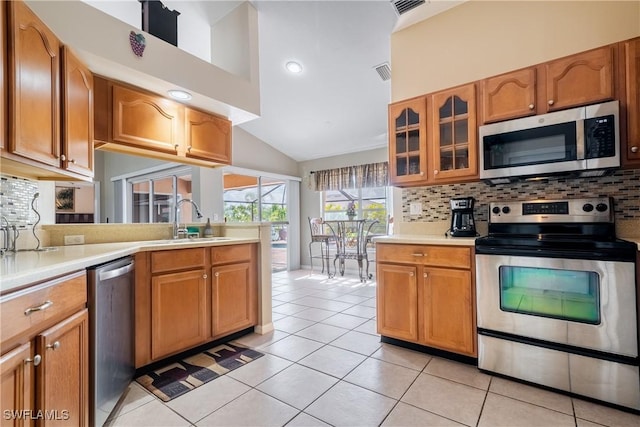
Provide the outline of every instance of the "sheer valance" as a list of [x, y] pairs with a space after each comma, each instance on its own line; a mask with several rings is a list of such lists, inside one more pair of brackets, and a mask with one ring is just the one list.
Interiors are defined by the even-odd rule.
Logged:
[[381, 162], [379, 163], [365, 164], [311, 172], [310, 186], [312, 190], [317, 191], [336, 190], [352, 188], [365, 188], [387, 186], [389, 181], [388, 166], [388, 162]]

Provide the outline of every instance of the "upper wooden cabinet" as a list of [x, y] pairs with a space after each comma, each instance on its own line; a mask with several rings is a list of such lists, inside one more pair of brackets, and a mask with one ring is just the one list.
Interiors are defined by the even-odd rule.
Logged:
[[[621, 155], [623, 164], [627, 166], [640, 167], [640, 37], [623, 43], [624, 55], [624, 66], [626, 106], [626, 138], [622, 139]], [[621, 136], [623, 133], [623, 129], [621, 129]]]
[[94, 154], [93, 143], [94, 139], [93, 122], [93, 76], [89, 69], [72, 54], [68, 48], [62, 47], [62, 68], [63, 72], [62, 89], [62, 113], [63, 118], [62, 135], [62, 154], [63, 167], [67, 170], [91, 177], [93, 177], [93, 168]]
[[544, 66], [546, 77], [545, 81], [546, 107], [547, 112], [565, 109], [576, 106], [611, 100], [615, 97], [614, 74], [614, 61], [615, 45], [607, 46], [548, 62]]
[[532, 115], [536, 114], [536, 79], [537, 71], [535, 67], [529, 68], [508, 73], [486, 79], [481, 82], [483, 97], [482, 96], [483, 118], [485, 123], [493, 122]]
[[182, 134], [180, 127], [183, 120], [184, 109], [181, 105], [160, 97], [147, 94], [114, 85], [113, 90], [113, 140], [119, 143], [149, 150], [177, 154], [183, 143]]
[[6, 146], [7, 132], [7, 110], [6, 106], [7, 98], [7, 83], [6, 78], [7, 72], [6, 68], [7, 60], [5, 35], [6, 33], [6, 2], [0, 2], [0, 150], [4, 150]]
[[171, 161], [208, 166], [231, 163], [231, 121], [191, 108], [149, 92], [120, 83], [113, 82], [100, 77], [95, 77], [95, 117], [95, 139], [97, 148], [158, 158]]
[[545, 113], [615, 99], [615, 58], [616, 48], [614, 44], [577, 54], [481, 80], [483, 122], [488, 123]]
[[231, 164], [231, 128], [230, 121], [196, 110], [187, 107], [185, 113], [186, 156], [206, 160], [213, 160], [225, 164]]
[[392, 185], [417, 185], [427, 181], [427, 119], [426, 115], [427, 107], [427, 101], [425, 97], [421, 97], [389, 105], [389, 149], [390, 179]]
[[[37, 178], [90, 180], [93, 176], [93, 91], [92, 74], [66, 47], [62, 48], [58, 39], [22, 1], [2, 2], [2, 9], [7, 8], [8, 18], [1, 21], [9, 23], [6, 42], [1, 36], [3, 50], [6, 44], [8, 55], [7, 80], [1, 78], [0, 93], [4, 94], [6, 81], [8, 94], [8, 126], [3, 125], [6, 115], [4, 104], [0, 103], [0, 123], [2, 127], [2, 153], [4, 169]], [[8, 141], [4, 143], [4, 130], [8, 128]]]
[[9, 103], [10, 117], [9, 152], [55, 167], [60, 168], [60, 121], [59, 117], [60, 105], [59, 89], [60, 85], [60, 44], [56, 37], [42, 21], [22, 2], [7, 2], [9, 14], [9, 51], [10, 99]]
[[476, 95], [475, 84], [467, 85], [436, 93], [431, 96], [432, 137], [428, 139], [428, 145], [431, 149], [431, 160], [433, 165], [430, 169], [429, 178], [435, 182], [454, 182], [478, 178], [476, 107]]

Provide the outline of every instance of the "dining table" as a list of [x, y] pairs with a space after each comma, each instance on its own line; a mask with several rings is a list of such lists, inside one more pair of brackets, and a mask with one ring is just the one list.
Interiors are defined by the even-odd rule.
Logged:
[[359, 277], [362, 282], [372, 278], [373, 276], [369, 271], [369, 259], [367, 248], [370, 242], [369, 237], [373, 226], [379, 222], [378, 220], [366, 219], [340, 219], [338, 220], [325, 220], [324, 222], [335, 238], [336, 250], [334, 260], [334, 273], [329, 272], [329, 277], [334, 277], [339, 270], [341, 276], [344, 276], [346, 260], [356, 260], [358, 264]]

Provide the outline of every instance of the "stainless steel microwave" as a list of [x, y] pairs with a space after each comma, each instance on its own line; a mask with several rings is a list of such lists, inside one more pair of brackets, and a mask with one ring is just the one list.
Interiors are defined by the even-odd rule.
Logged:
[[618, 100], [592, 105], [486, 125], [479, 127], [480, 153], [480, 179], [493, 184], [504, 183], [523, 178], [539, 177], [557, 174], [573, 174], [577, 176], [602, 176], [609, 170], [620, 166], [619, 115], [619, 105]]

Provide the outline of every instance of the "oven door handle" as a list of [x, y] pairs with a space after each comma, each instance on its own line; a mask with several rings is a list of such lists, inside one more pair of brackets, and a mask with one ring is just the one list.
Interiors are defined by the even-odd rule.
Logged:
[[540, 249], [513, 247], [481, 246], [475, 246], [475, 253], [478, 255], [499, 255], [529, 257], [554, 258], [586, 260], [597, 260], [621, 262], [635, 262], [635, 252], [629, 251], [621, 251], [615, 254], [607, 253], [596, 250], [585, 250], [573, 249], [569, 250], [563, 249], [539, 248]]

